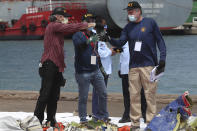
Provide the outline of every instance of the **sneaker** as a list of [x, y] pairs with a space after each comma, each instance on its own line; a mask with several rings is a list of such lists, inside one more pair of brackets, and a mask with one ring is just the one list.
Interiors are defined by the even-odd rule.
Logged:
[[97, 122], [99, 119], [96, 117], [92, 116], [92, 121]]
[[85, 123], [89, 120], [86, 119], [86, 117], [80, 117], [80, 124]]
[[106, 122], [104, 123], [109, 123], [111, 120], [109, 117], [107, 118], [102, 119], [102, 121]]
[[124, 123], [131, 122], [130, 118], [121, 118], [119, 121], [119, 123]]

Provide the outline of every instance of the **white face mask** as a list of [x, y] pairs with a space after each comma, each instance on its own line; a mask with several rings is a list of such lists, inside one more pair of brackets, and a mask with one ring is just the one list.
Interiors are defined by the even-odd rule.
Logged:
[[128, 15], [129, 21], [134, 22], [138, 19], [134, 16], [136, 15]]
[[64, 18], [64, 21], [63, 19], [62, 23], [67, 24], [68, 24], [68, 18]]
[[88, 28], [89, 31], [92, 31], [93, 29], [93, 27]]

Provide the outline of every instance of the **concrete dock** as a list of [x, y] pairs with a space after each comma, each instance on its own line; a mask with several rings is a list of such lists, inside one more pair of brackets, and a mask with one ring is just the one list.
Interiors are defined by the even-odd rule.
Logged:
[[[37, 91], [19, 91], [1, 90], [0, 93], [0, 112], [17, 112], [21, 111], [26, 112], [33, 112], [35, 108], [36, 103], [39, 92]], [[58, 111], [56, 111], [60, 113], [63, 112], [72, 112], [76, 110], [77, 109], [78, 101], [78, 93], [76, 92], [61, 92], [61, 97], [59, 102], [58, 103]], [[123, 102], [123, 98], [121, 93], [108, 93], [108, 109], [110, 116], [119, 117], [121, 117], [123, 113], [124, 109]], [[157, 112], [161, 110], [161, 109], [181, 95], [182, 94], [171, 95], [173, 94], [158, 94], [157, 97]], [[190, 96], [193, 102], [192, 113], [196, 113], [197, 115], [197, 95], [192, 95]], [[91, 94], [90, 92], [88, 99], [88, 103], [87, 108], [88, 114], [91, 114], [92, 107], [91, 106], [92, 103], [91, 98]]]

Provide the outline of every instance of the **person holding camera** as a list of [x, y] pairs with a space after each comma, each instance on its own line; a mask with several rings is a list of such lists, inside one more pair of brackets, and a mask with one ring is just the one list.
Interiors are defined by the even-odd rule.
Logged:
[[[72, 38], [74, 46], [75, 54], [75, 64], [74, 62], [75, 68], [75, 76], [78, 86], [79, 91], [78, 110], [80, 119], [80, 123], [87, 123], [87, 118], [86, 120], [87, 112], [87, 103], [89, 88], [90, 84], [92, 84], [93, 88], [97, 91], [99, 98], [99, 102], [98, 109], [100, 114], [98, 119], [107, 122], [109, 119], [109, 115], [107, 109], [107, 93], [103, 75], [102, 74], [99, 68], [98, 60], [99, 56], [98, 54], [97, 47], [98, 37], [92, 32], [93, 28], [89, 28], [85, 30], [82, 30], [74, 34]], [[93, 14], [87, 13], [89, 14], [85, 14], [82, 18], [82, 21], [89, 22], [87, 23], [95, 22], [95, 18]]]
[[[144, 90], [147, 104], [146, 117], [146, 123], [148, 124], [156, 114], [156, 97], [157, 81], [151, 82], [150, 79], [150, 74], [154, 67], [158, 65], [156, 74], [163, 72], [165, 67], [166, 53], [166, 47], [162, 35], [156, 22], [151, 18], [146, 18], [142, 17], [142, 10], [140, 5], [137, 1], [133, 1], [128, 3], [127, 10], [129, 22], [124, 28], [118, 41], [113, 38], [107, 37], [109, 41], [113, 46], [122, 47], [128, 40], [129, 46], [130, 57], [129, 70], [129, 80], [130, 102], [130, 117], [132, 121], [132, 130], [139, 129], [141, 113], [141, 110], [139, 110], [141, 107], [141, 88], [145, 89]], [[160, 53], [160, 59], [159, 64], [157, 58], [157, 48], [158, 46]]]
[[[106, 87], [107, 87], [108, 80], [109, 76], [112, 72], [112, 63], [111, 56], [115, 55], [116, 52], [112, 49], [114, 48], [109, 48], [106, 43], [106, 40], [102, 39], [99, 39], [97, 43], [98, 52], [99, 58], [98, 57], [99, 66], [100, 70], [103, 75]], [[100, 16], [97, 16], [95, 21], [96, 25], [93, 31], [95, 34], [96, 35], [100, 36], [101, 35], [105, 35], [107, 28], [106, 20]], [[99, 100], [99, 96], [95, 88], [93, 88], [92, 97], [92, 114], [94, 118], [99, 118], [99, 108], [98, 106], [100, 101]]]
[[[98, 44], [98, 53], [100, 58], [99, 65], [101, 71], [104, 77], [105, 83], [107, 87], [107, 85], [109, 76], [112, 72], [112, 63], [111, 56], [115, 55], [116, 53], [114, 49], [113, 48], [109, 48], [107, 44], [105, 39], [99, 39], [97, 46]], [[100, 16], [97, 16], [96, 19], [95, 24], [96, 22], [95, 30], [93, 32], [98, 35], [98, 37], [101, 35], [105, 35], [107, 32], [107, 27], [106, 20]]]
[[39, 65], [39, 72], [41, 79], [41, 87], [39, 96], [36, 105], [35, 109], [34, 114], [39, 120], [42, 125], [44, 118], [44, 113], [46, 106], [47, 108], [47, 120], [46, 124], [51, 126], [54, 127], [56, 123], [55, 114], [56, 116], [57, 104], [58, 99], [59, 101], [60, 93], [60, 86], [64, 86], [65, 82], [65, 79], [63, 78], [62, 71], [63, 73], [66, 66], [64, 62], [64, 32], [74, 33], [75, 32], [81, 29], [85, 29], [89, 27], [93, 27], [96, 25], [93, 23], [88, 24], [87, 22], [74, 24], [68, 24], [68, 19], [71, 15], [67, 13], [66, 12], [65, 8], [61, 7], [57, 7], [52, 11], [52, 15], [50, 17], [50, 21], [51, 21], [47, 26], [45, 31], [44, 40], [44, 51], [42, 55], [41, 62]]

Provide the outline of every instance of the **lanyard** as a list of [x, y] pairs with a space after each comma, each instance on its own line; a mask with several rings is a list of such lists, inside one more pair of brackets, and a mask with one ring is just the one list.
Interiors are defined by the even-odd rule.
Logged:
[[[94, 52], [98, 58], [99, 56], [96, 50], [96, 45], [98, 46], [98, 44], [95, 44], [92, 42], [90, 44], [94, 50]], [[82, 33], [87, 37], [85, 38], [89, 39], [89, 38], [83, 31]]]
[[[93, 49], [94, 47], [95, 46], [93, 42], [92, 42], [90, 44], [92, 47]], [[82, 33], [87, 37], [85, 38], [89, 39], [89, 38], [83, 31]]]

